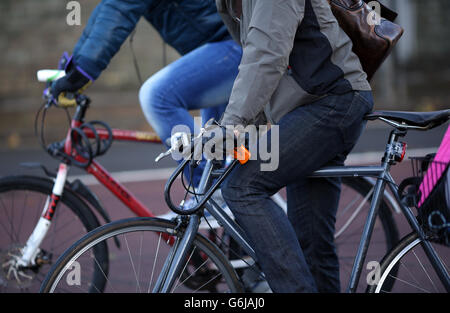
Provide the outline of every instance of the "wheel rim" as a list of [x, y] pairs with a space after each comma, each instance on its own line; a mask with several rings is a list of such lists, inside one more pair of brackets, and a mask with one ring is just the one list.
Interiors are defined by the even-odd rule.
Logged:
[[[409, 242], [405, 243], [403, 248], [390, 258], [385, 261], [386, 263], [381, 265], [382, 272], [379, 280], [374, 289], [375, 293], [387, 292], [418, 293], [437, 293], [446, 292], [445, 287], [439, 279], [427, 257], [421, 244], [422, 240], [419, 238], [411, 238]], [[432, 244], [447, 271], [449, 271], [448, 262], [450, 255], [450, 248], [436, 244]], [[384, 290], [384, 287], [388, 280], [392, 280], [388, 283], [393, 284], [392, 290]], [[397, 265], [398, 271], [393, 275], [392, 270]]]

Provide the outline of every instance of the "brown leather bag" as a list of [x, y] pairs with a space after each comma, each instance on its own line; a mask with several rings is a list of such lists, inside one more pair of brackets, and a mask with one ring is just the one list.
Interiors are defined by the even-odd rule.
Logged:
[[[369, 15], [373, 14], [369, 4], [371, 0], [327, 0], [330, 4], [332, 11], [341, 27], [351, 39], [353, 43], [353, 51], [360, 59], [362, 66], [368, 77], [369, 81], [390, 53], [397, 42], [403, 34], [403, 28], [393, 22], [398, 15], [380, 3], [381, 15], [378, 25], [371, 25], [367, 22]], [[242, 12], [242, 0], [227, 0], [225, 2], [230, 15], [238, 22]]]
[[396, 13], [390, 10], [381, 4], [381, 17], [379, 17], [379, 24], [371, 25], [367, 22], [372, 10], [370, 6], [365, 2], [371, 2], [368, 0], [328, 0], [330, 4], [332, 11], [341, 27], [351, 39], [353, 43], [353, 51], [360, 59], [363, 68], [368, 76], [368, 80], [371, 80], [373, 76], [378, 69], [391, 52], [393, 48], [404, 32], [403, 28], [393, 22], [397, 15]]

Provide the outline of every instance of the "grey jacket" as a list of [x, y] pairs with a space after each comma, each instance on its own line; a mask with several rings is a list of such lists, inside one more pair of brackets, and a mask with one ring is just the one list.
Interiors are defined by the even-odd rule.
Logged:
[[359, 59], [352, 51], [352, 44], [350, 39], [340, 27], [330, 8], [327, 0], [242, 0], [242, 17], [231, 17], [228, 2], [233, 0], [216, 0], [218, 11], [228, 28], [233, 38], [243, 46], [243, 53], [238, 75], [234, 84], [227, 108], [221, 121], [222, 125], [243, 125], [263, 123], [267, 121], [275, 124], [286, 114], [300, 105], [310, 103], [329, 94], [342, 94], [354, 90], [371, 90], [367, 77], [361, 66]]

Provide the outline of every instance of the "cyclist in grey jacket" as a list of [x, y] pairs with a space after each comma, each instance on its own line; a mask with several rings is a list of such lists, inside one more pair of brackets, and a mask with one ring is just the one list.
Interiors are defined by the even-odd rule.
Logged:
[[245, 125], [256, 120], [257, 116], [265, 111], [268, 121], [277, 122], [285, 114], [300, 105], [311, 102], [327, 94], [341, 94], [354, 90], [372, 90], [358, 58], [352, 51], [352, 42], [339, 26], [330, 9], [328, 1], [307, 1], [303, 0], [279, 1], [269, 1], [247, 0], [242, 1], [242, 10], [243, 14], [238, 28], [236, 17], [228, 16], [230, 6], [225, 3], [229, 0], [216, 0], [217, 7], [233, 37], [242, 44], [245, 50], [240, 66], [240, 70], [223, 120], [224, 124]]
[[[334, 226], [340, 191], [340, 179], [311, 179], [307, 176], [324, 165], [343, 165], [346, 155], [351, 151], [364, 127], [363, 117], [374, 108], [371, 89], [358, 57], [352, 52], [352, 42], [339, 25], [331, 10], [327, 0], [242, 0], [242, 14], [236, 13], [234, 0], [215, 0], [219, 11], [232, 36], [243, 46], [243, 57], [221, 125], [246, 125], [264, 122], [279, 126], [279, 138], [272, 138], [270, 130], [267, 136], [269, 146], [275, 140], [279, 140], [279, 166], [269, 171], [261, 171], [262, 160], [250, 160], [247, 164], [238, 166], [231, 174], [222, 190], [225, 199], [240, 225], [244, 228], [254, 247], [260, 265], [272, 290], [276, 292], [340, 292], [339, 267], [334, 242]], [[283, 187], [287, 187], [288, 209], [287, 217], [269, 197]]]

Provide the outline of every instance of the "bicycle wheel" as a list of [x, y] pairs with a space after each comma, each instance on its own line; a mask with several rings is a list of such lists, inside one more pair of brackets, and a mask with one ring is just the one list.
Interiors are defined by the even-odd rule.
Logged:
[[[111, 250], [110, 267], [109, 275], [104, 274], [107, 281], [105, 292], [130, 292], [135, 293], [152, 292], [171, 247], [168, 243], [170, 239], [176, 243], [181, 237], [183, 233], [182, 227], [178, 228], [176, 223], [171, 221], [153, 218], [133, 218], [107, 224], [91, 232], [78, 241], [59, 258], [50, 271], [42, 285], [41, 292], [84, 292], [89, 291], [89, 281], [83, 280], [83, 275], [89, 274], [92, 268], [85, 268], [79, 264], [92, 261], [98, 263], [91, 251], [98, 245], [109, 242], [117, 238], [125, 245], [122, 251]], [[201, 234], [197, 234], [184, 266], [171, 291], [172, 292], [240, 292], [241, 288], [237, 275], [221, 251], [210, 241]], [[191, 283], [190, 279], [197, 279], [201, 277], [202, 284]], [[195, 290], [190, 289], [192, 285], [196, 286]]]
[[[341, 196], [336, 217], [335, 242], [340, 265], [341, 291], [347, 288], [353, 264], [371, 203], [374, 187], [371, 183], [361, 178], [346, 178], [342, 178]], [[364, 292], [367, 286], [367, 278], [373, 269], [373, 262], [377, 262], [397, 244], [399, 240], [399, 234], [398, 229], [392, 214], [392, 210], [389, 205], [387, 199], [383, 196], [379, 209], [371, 240], [358, 286], [357, 292]], [[393, 271], [398, 269], [394, 266]]]
[[[447, 292], [444, 286], [438, 277], [422, 247], [422, 241], [415, 232], [408, 235], [401, 240], [396, 247], [391, 250], [383, 259], [380, 265], [378, 273], [373, 273], [376, 275], [373, 279], [376, 283], [368, 287], [367, 292], [374, 293], [396, 292], [405, 293], [440, 293]], [[447, 271], [449, 273], [450, 248], [443, 245], [432, 243], [432, 245]], [[393, 270], [396, 266], [399, 270], [394, 273]]]
[[[47, 200], [52, 193], [53, 181], [47, 178], [27, 176], [13, 176], [0, 179], [0, 266], [0, 292], [37, 292], [43, 279], [58, 256], [71, 244], [89, 231], [99, 226], [98, 220], [83, 201], [70, 190], [66, 188], [60, 201], [47, 234], [40, 246], [39, 251], [34, 260], [35, 264], [24, 267], [17, 267], [17, 258], [21, 256], [22, 250], [42, 214]], [[101, 262], [103, 270], [107, 272], [108, 260], [107, 246], [101, 245], [96, 251], [96, 257]], [[103, 277], [96, 272], [92, 279], [98, 286], [102, 286]]]

